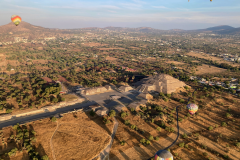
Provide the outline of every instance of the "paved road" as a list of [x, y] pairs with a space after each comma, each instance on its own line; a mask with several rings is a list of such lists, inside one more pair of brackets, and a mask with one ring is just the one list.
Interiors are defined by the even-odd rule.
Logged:
[[14, 125], [18, 123], [21, 124], [31, 121], [37, 120], [38, 119], [42, 119], [48, 117], [54, 116], [55, 114], [62, 113], [70, 111], [74, 111], [74, 109], [82, 109], [86, 110], [90, 109], [89, 106], [90, 105], [96, 104], [96, 102], [92, 101], [84, 103], [79, 103], [69, 106], [57, 109], [56, 111], [52, 112], [47, 112], [39, 114], [27, 116], [25, 117], [14, 118], [14, 119], [3, 122], [0, 122], [0, 128], [1, 128]]

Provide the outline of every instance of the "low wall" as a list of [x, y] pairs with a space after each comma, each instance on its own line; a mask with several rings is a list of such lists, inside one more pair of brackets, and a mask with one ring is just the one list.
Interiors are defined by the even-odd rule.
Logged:
[[9, 120], [13, 118], [26, 116], [31, 115], [43, 113], [47, 111], [50, 112], [56, 111], [57, 108], [60, 108], [76, 104], [76, 103], [80, 103], [86, 100], [83, 98], [79, 98], [79, 99], [69, 102], [61, 102], [51, 106], [42, 107], [41, 109], [36, 110], [27, 112], [14, 115], [10, 114], [7, 114], [0, 116], [0, 121], [4, 121]]
[[0, 116], [0, 121], [2, 121], [7, 120], [12, 118], [12, 115], [10, 114], [7, 114]]

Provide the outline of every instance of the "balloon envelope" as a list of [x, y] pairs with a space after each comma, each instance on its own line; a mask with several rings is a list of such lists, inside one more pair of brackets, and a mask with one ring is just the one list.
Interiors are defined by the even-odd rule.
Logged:
[[191, 103], [187, 105], [187, 108], [190, 114], [193, 115], [196, 111], [197, 113], [198, 108], [199, 107], [195, 104]]
[[21, 21], [21, 17], [17, 15], [13, 15], [11, 18], [12, 22], [17, 26], [19, 25]]
[[169, 151], [165, 150], [160, 150], [155, 154], [154, 159], [157, 160], [173, 160], [173, 156]]

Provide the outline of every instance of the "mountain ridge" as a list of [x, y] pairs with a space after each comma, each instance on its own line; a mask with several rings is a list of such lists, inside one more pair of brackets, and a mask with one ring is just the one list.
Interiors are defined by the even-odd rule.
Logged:
[[97, 27], [90, 27], [71, 29], [65, 29], [51, 28], [47, 28], [30, 24], [30, 23], [22, 21], [19, 26], [16, 26], [11, 22], [5, 25], [1, 25], [0, 28], [0, 33], [19, 32], [19, 31], [24, 32], [29, 32], [33, 33], [39, 31], [53, 31], [57, 32], [64, 31], [62, 32], [69, 31], [79, 29], [105, 29], [123, 31], [136, 31], [145, 33], [158, 32], [164, 31], [173, 32], [210, 32], [220, 34], [240, 34], [240, 28], [235, 28], [231, 26], [227, 25], [223, 25], [211, 27], [203, 29], [188, 30], [178, 29], [173, 29], [165, 30], [157, 29], [150, 27], [139, 27], [135, 28], [123, 27], [118, 27], [108, 26], [103, 28]]

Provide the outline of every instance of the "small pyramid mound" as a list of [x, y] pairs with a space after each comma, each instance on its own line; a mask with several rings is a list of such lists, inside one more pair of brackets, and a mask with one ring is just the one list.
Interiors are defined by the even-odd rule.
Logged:
[[171, 94], [171, 93], [176, 91], [178, 88], [186, 86], [186, 84], [171, 76], [166, 74], [160, 74], [147, 78], [143, 79], [143, 84], [137, 87], [137, 90], [144, 93], [149, 93], [147, 92], [152, 91], [163, 92], [165, 94]]

